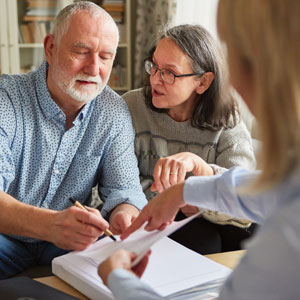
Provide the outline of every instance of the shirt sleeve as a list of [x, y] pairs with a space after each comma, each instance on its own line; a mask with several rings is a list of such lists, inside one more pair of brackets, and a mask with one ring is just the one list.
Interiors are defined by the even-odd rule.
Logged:
[[221, 175], [192, 177], [188, 178], [184, 186], [183, 196], [186, 203], [192, 205], [205, 209], [215, 210], [238, 218], [247, 219], [259, 224], [263, 223], [267, 216], [269, 216], [276, 208], [279, 201], [278, 195], [275, 188], [271, 192], [267, 192], [256, 195], [250, 194], [246, 189], [256, 178], [259, 174], [259, 171], [249, 171], [239, 167], [235, 167], [227, 171]]
[[267, 299], [271, 300], [294, 299], [298, 299], [300, 294], [299, 277], [300, 242], [299, 233], [300, 228], [299, 223], [299, 219], [300, 205], [299, 200], [292, 207], [284, 208], [279, 210], [266, 221], [263, 227], [261, 227], [257, 234], [247, 245], [248, 250], [238, 265], [227, 280], [222, 288], [218, 299], [223, 300], [237, 300]]
[[13, 106], [6, 92], [0, 90], [0, 143], [0, 190], [7, 192], [10, 184], [15, 178], [15, 170], [14, 161], [11, 149], [15, 132], [16, 122], [15, 118], [15, 114]]
[[156, 293], [151, 287], [147, 285], [143, 282], [136, 276], [128, 271], [123, 269], [116, 269], [109, 274], [108, 281], [108, 286], [112, 292], [116, 300], [161, 300], [165, 298]]
[[142, 189], [139, 179], [139, 171], [136, 157], [134, 151], [134, 139], [135, 135], [131, 120], [130, 114], [126, 104], [124, 101], [124, 109], [120, 115], [118, 120], [120, 125], [116, 124], [117, 128], [114, 128], [114, 134], [111, 138], [104, 157], [103, 160], [103, 165], [101, 169], [101, 174], [99, 182], [99, 192], [104, 202], [102, 212], [103, 216], [107, 216], [108, 213], [118, 205], [122, 203], [131, 204], [140, 210], [148, 203]]

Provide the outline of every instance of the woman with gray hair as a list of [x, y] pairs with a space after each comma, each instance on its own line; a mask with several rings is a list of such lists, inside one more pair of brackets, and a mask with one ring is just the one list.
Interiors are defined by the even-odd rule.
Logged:
[[[144, 88], [128, 92], [123, 96], [129, 107], [136, 133], [135, 140], [135, 150], [139, 166], [141, 184], [148, 200], [169, 187], [183, 181], [191, 175], [198, 176], [219, 174], [234, 166], [242, 166], [247, 169], [251, 170], [255, 168], [255, 162], [250, 135], [240, 117], [234, 100], [229, 88], [222, 55], [215, 41], [207, 31], [199, 25], [182, 25], [171, 28], [165, 28], [151, 57], [145, 59], [145, 69], [149, 76], [150, 82]], [[214, 211], [206, 210], [201, 217], [196, 219], [172, 235], [172, 239], [201, 254], [206, 254], [240, 249], [240, 242], [250, 235], [253, 227], [249, 221], [230, 217]], [[198, 208], [188, 205], [183, 207], [177, 216], [178, 220], [198, 212]]]

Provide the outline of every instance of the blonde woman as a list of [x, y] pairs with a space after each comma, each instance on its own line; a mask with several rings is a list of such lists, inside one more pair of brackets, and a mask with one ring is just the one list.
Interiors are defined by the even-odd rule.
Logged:
[[[139, 227], [143, 222], [148, 220], [148, 230], [165, 227], [173, 218], [178, 209], [187, 203], [208, 209], [218, 210], [242, 218], [248, 218], [263, 225], [248, 245], [248, 251], [226, 282], [221, 291], [219, 299], [299, 299], [300, 291], [299, 279], [300, 255], [300, 167], [300, 140], [299, 136], [300, 118], [300, 45], [299, 41], [300, 31], [300, 0], [247, 0], [221, 0], [219, 6], [218, 27], [221, 38], [226, 42], [232, 83], [243, 97], [251, 111], [255, 114], [261, 127], [262, 146], [260, 159], [261, 173], [257, 174], [246, 172], [238, 168], [217, 176], [190, 178], [184, 183], [172, 187], [150, 201], [130, 228], [123, 235], [123, 239]], [[130, 261], [130, 254], [124, 251], [112, 262], [110, 258], [100, 266], [100, 274], [114, 293], [122, 291], [122, 297], [117, 299], [163, 299], [137, 280], [131, 273], [127, 272], [126, 288], [116, 281], [120, 273], [114, 268], [121, 268], [141, 274], [146, 264], [146, 258], [137, 270], [131, 270], [126, 261]]]

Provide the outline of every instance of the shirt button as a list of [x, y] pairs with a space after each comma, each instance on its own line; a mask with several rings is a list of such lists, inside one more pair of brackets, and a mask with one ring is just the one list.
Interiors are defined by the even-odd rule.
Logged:
[[59, 114], [59, 118], [62, 119], [64, 118], [64, 115], [63, 114]]
[[54, 169], [55, 174], [59, 174], [61, 172], [57, 169]]

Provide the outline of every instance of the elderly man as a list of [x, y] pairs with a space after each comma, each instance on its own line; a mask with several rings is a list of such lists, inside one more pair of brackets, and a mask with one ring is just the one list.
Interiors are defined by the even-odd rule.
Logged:
[[[116, 234], [128, 227], [145, 204], [146, 200], [139, 183], [139, 173], [133, 147], [134, 133], [128, 109], [124, 101], [106, 85], [111, 71], [118, 43], [118, 29], [112, 18], [100, 7], [90, 2], [78, 2], [63, 9], [57, 17], [53, 32], [45, 37], [44, 44], [46, 60], [37, 71], [27, 74], [7, 76], [3, 75], [0, 80], [0, 230], [0, 279], [9, 277], [33, 265], [50, 263], [54, 257], [63, 254], [68, 250], [82, 250], [89, 246], [110, 226], [111, 231]], [[98, 210], [83, 211], [76, 207], [70, 207], [72, 203], [67, 199], [71, 197], [88, 206], [92, 188], [97, 184], [104, 203], [101, 216]]]

